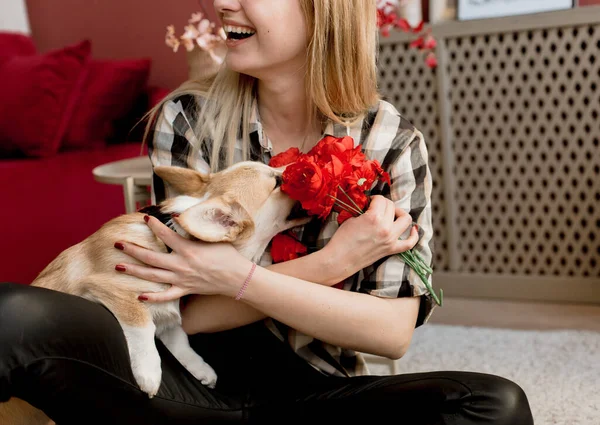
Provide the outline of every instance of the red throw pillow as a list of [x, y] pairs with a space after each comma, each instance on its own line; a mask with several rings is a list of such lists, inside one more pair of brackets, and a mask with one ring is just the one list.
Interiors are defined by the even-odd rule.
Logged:
[[18, 154], [35, 157], [44, 157], [56, 154], [66, 129], [76, 96], [74, 96], [83, 80], [85, 65], [90, 55], [91, 47], [90, 41], [86, 40], [79, 43], [38, 55], [13, 57], [0, 66], [0, 152], [0, 156], [11, 156]]
[[82, 149], [92, 148], [105, 144], [114, 131], [114, 122], [126, 116], [133, 107], [137, 98], [142, 95], [146, 87], [149, 77], [152, 59], [111, 60], [99, 60], [93, 59], [88, 66], [88, 71], [85, 82], [78, 99], [64, 139], [61, 145], [61, 150]]
[[15, 56], [28, 56], [35, 55], [37, 51], [32, 39], [28, 35], [14, 32], [6, 32], [0, 31], [0, 66], [7, 60]]

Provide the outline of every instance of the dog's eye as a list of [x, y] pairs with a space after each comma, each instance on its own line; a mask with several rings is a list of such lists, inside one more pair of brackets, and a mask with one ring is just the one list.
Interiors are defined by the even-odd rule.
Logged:
[[278, 176], [275, 176], [276, 183], [275, 188], [277, 188], [281, 186], [283, 182], [282, 177], [280, 175], [276, 175]]

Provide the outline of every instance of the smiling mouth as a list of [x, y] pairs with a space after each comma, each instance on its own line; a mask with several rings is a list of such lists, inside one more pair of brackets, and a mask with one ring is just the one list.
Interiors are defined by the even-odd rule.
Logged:
[[246, 39], [250, 37], [257, 32], [249, 28], [243, 27], [237, 27], [228, 25], [224, 25], [224, 30], [226, 34], [228, 39], [233, 40], [241, 40]]

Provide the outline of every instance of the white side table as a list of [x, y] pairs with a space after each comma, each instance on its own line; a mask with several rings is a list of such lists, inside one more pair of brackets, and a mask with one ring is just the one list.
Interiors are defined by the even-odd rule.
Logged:
[[126, 214], [137, 211], [137, 202], [145, 202], [151, 197], [147, 187], [151, 185], [152, 173], [152, 166], [148, 156], [140, 156], [132, 158], [116, 161], [101, 165], [93, 169], [94, 179], [99, 182], [110, 184], [123, 185]]

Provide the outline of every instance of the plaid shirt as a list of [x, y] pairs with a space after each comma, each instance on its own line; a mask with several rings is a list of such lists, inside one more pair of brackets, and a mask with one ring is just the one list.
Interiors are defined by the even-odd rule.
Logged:
[[[415, 248], [430, 266], [433, 258], [433, 237], [431, 198], [432, 180], [428, 162], [428, 152], [422, 133], [400, 115], [392, 105], [381, 101], [358, 122], [350, 127], [330, 122], [325, 129], [325, 134], [337, 137], [352, 135], [356, 145], [360, 144], [367, 158], [378, 160], [391, 177], [391, 185], [380, 184], [373, 188], [372, 194], [380, 194], [393, 200], [397, 206], [405, 210], [419, 226], [419, 240]], [[198, 149], [199, 144], [193, 132], [197, 118], [193, 112], [196, 100], [193, 96], [185, 95], [164, 104], [149, 141], [149, 155], [153, 166], [166, 165], [185, 167], [207, 172], [210, 168], [207, 148]], [[380, 260], [345, 280], [342, 289], [387, 298], [422, 296], [416, 327], [427, 322], [436, 304], [417, 274], [407, 266], [399, 256], [395, 255]], [[334, 346], [301, 333], [276, 320], [268, 318], [264, 320], [265, 325], [283, 341], [287, 341], [294, 351], [318, 370], [326, 374], [340, 376], [353, 376], [369, 374], [363, 356], [355, 351]], [[297, 238], [306, 246], [320, 249], [331, 239], [338, 226], [336, 219], [337, 213], [333, 212], [324, 222], [315, 220], [304, 226], [294, 229]], [[250, 121], [251, 159], [268, 163], [271, 157], [272, 147], [269, 141], [264, 135], [255, 104], [253, 116]], [[155, 205], [173, 194], [158, 175], [153, 173], [152, 190], [152, 200]], [[265, 266], [273, 264], [268, 247], [258, 265]], [[242, 160], [241, 140], [238, 141], [235, 157], [236, 162]]]

